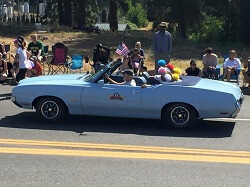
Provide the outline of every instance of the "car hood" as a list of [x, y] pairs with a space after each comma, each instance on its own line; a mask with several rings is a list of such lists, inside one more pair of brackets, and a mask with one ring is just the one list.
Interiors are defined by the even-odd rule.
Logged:
[[30, 78], [24, 79], [19, 82], [19, 85], [39, 85], [37, 84], [46, 85], [70, 85], [75, 84], [84, 83], [83, 78], [87, 76], [89, 74], [70, 74], [66, 75], [54, 75], [42, 76]]
[[209, 90], [214, 91], [226, 93], [231, 94], [233, 94], [236, 99], [239, 99], [242, 95], [242, 93], [238, 85], [234, 83], [231, 83], [220, 81], [208, 79], [201, 79], [194, 87], [196, 88]]

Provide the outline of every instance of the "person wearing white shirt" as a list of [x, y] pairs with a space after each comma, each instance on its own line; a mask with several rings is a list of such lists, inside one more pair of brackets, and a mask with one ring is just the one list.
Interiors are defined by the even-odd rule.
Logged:
[[125, 81], [120, 83], [113, 80], [106, 74], [105, 75], [105, 76], [109, 82], [111, 82], [113, 84], [121, 85], [125, 85], [134, 86], [132, 87], [136, 86], [136, 83], [134, 79], [133, 78], [133, 70], [131, 69], [127, 69], [123, 71], [122, 70], [123, 76], [123, 80]]
[[25, 78], [26, 74], [27, 71], [30, 66], [28, 62], [27, 53], [25, 46], [25, 42], [23, 37], [21, 36], [19, 36], [19, 37], [15, 39], [14, 43], [18, 44], [17, 45], [16, 56], [15, 61], [18, 61], [19, 63], [19, 67], [20, 69], [16, 77], [16, 81], [18, 82], [23, 79]]
[[230, 53], [230, 57], [226, 59], [223, 65], [223, 69], [224, 69], [223, 73], [223, 77], [222, 79], [223, 81], [226, 77], [228, 82], [230, 81], [230, 77], [231, 75], [235, 75], [237, 74], [236, 69], [240, 67], [241, 67], [241, 63], [239, 59], [237, 58], [237, 54], [235, 50], [231, 50]]

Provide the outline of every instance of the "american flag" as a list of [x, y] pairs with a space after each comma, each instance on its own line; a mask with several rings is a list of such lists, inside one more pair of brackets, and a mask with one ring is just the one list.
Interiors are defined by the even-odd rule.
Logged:
[[130, 52], [127, 46], [123, 43], [120, 45], [119, 44], [116, 50], [116, 53], [122, 56], [125, 56]]

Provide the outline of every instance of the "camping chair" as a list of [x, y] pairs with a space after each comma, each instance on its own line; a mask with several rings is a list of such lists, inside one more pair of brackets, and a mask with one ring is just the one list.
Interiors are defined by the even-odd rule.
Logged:
[[52, 61], [47, 63], [49, 70], [48, 74], [52, 74], [51, 75], [55, 74], [59, 74], [60, 72], [64, 74], [67, 73], [67, 64], [68, 64], [67, 60], [68, 48], [62, 43], [56, 43], [53, 47], [52, 45], [52, 50], [53, 56]]
[[81, 73], [82, 72], [83, 64], [83, 57], [82, 55], [74, 54], [73, 56], [72, 54], [71, 61], [68, 65], [70, 72], [71, 73], [77, 72]]
[[[225, 55], [224, 57], [224, 61], [222, 65], [217, 65], [216, 68], [215, 72], [215, 76], [217, 80], [221, 80], [223, 77], [223, 73], [224, 69], [223, 66], [225, 61], [229, 56], [230, 55]], [[239, 76], [242, 68], [241, 66], [237, 68], [236, 71], [236, 75], [232, 75], [230, 76], [230, 80], [234, 80], [238, 83], [236, 84], [239, 84]], [[223, 70], [221, 75], [221, 68], [223, 69]]]

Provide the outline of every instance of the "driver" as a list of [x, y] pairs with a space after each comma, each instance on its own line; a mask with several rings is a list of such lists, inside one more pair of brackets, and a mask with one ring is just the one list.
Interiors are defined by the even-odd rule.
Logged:
[[113, 80], [106, 74], [105, 75], [106, 79], [111, 83], [113, 84], [124, 85], [136, 86], [136, 83], [134, 79], [133, 78], [133, 70], [131, 69], [127, 69], [123, 71], [122, 70], [123, 76], [123, 78], [124, 82], [119, 83]]

